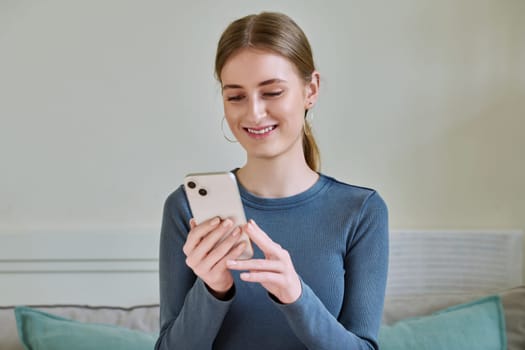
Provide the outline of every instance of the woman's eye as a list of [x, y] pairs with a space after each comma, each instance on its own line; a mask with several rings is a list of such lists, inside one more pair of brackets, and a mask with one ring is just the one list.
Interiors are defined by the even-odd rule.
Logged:
[[227, 97], [227, 101], [239, 101], [244, 97], [241, 95], [237, 95], [235, 96], [229, 96]]
[[283, 93], [282, 89], [281, 91], [276, 91], [264, 93], [263, 95], [267, 97], [275, 97], [279, 96]]

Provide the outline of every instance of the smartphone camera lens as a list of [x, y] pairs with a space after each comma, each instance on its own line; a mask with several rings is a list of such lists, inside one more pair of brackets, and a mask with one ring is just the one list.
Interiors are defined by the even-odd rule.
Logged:
[[191, 181], [190, 180], [187, 184], [187, 185], [190, 189], [194, 189], [196, 186], [195, 182]]
[[202, 196], [206, 196], [207, 194], [207, 193], [206, 189], [200, 188], [202, 189], [199, 189], [198, 193]]

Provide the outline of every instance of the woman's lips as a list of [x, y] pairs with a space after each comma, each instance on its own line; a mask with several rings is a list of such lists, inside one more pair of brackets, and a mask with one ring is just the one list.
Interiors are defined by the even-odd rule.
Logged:
[[272, 126], [268, 126], [259, 128], [244, 128], [250, 135], [258, 137], [265, 136], [272, 132], [278, 126], [276, 125], [270, 125]]

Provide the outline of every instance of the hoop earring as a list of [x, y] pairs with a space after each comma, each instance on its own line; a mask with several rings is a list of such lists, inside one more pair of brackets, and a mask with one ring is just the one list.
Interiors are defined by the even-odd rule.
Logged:
[[221, 121], [221, 128], [223, 136], [228, 142], [233, 143], [238, 143], [238, 140], [237, 140], [233, 138], [229, 138], [226, 134], [224, 130], [224, 125], [225, 117], [224, 115]]

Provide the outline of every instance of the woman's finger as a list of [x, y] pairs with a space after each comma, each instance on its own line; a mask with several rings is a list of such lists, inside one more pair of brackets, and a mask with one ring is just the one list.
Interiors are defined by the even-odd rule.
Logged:
[[266, 256], [271, 255], [278, 255], [282, 247], [276, 243], [257, 225], [253, 219], [250, 219], [245, 226], [245, 230], [248, 235], [253, 242], [261, 249]]
[[187, 256], [187, 263], [192, 266], [202, 261], [213, 249], [217, 244], [230, 229], [233, 223], [232, 221], [227, 219], [222, 222], [217, 228], [212, 231], [199, 241], [197, 245], [193, 248]]
[[191, 229], [188, 235], [185, 243], [183, 249], [184, 252], [187, 256], [200, 242], [200, 241], [219, 225], [220, 221], [221, 220], [217, 217], [205, 221], [197, 226], [194, 219], [190, 219], [190, 225]]
[[283, 284], [283, 280], [282, 275], [277, 273], [264, 271], [265, 272], [255, 272], [251, 271], [249, 272], [244, 272], [240, 274], [240, 278], [244, 281], [258, 283], [265, 285], [279, 285]]
[[[232, 249], [235, 249], [236, 244], [239, 242], [241, 230], [239, 227], [236, 227], [228, 236], [217, 244], [213, 246], [211, 250], [207, 255], [202, 261], [203, 269], [213, 269], [215, 265], [221, 261]], [[223, 264], [223, 268], [225, 268], [224, 263]]]
[[248, 260], [227, 260], [227, 267], [232, 270], [238, 270], [259, 271], [282, 272], [283, 268], [282, 262], [278, 260], [258, 259], [252, 259]]
[[226, 263], [229, 260], [235, 259], [242, 255], [243, 252], [246, 247], [246, 243], [241, 241], [240, 243], [236, 244], [234, 244], [232, 248], [227, 252], [227, 254], [217, 261], [215, 265], [211, 267], [210, 271], [218, 270], [216, 269], [221, 269], [228, 270]]

